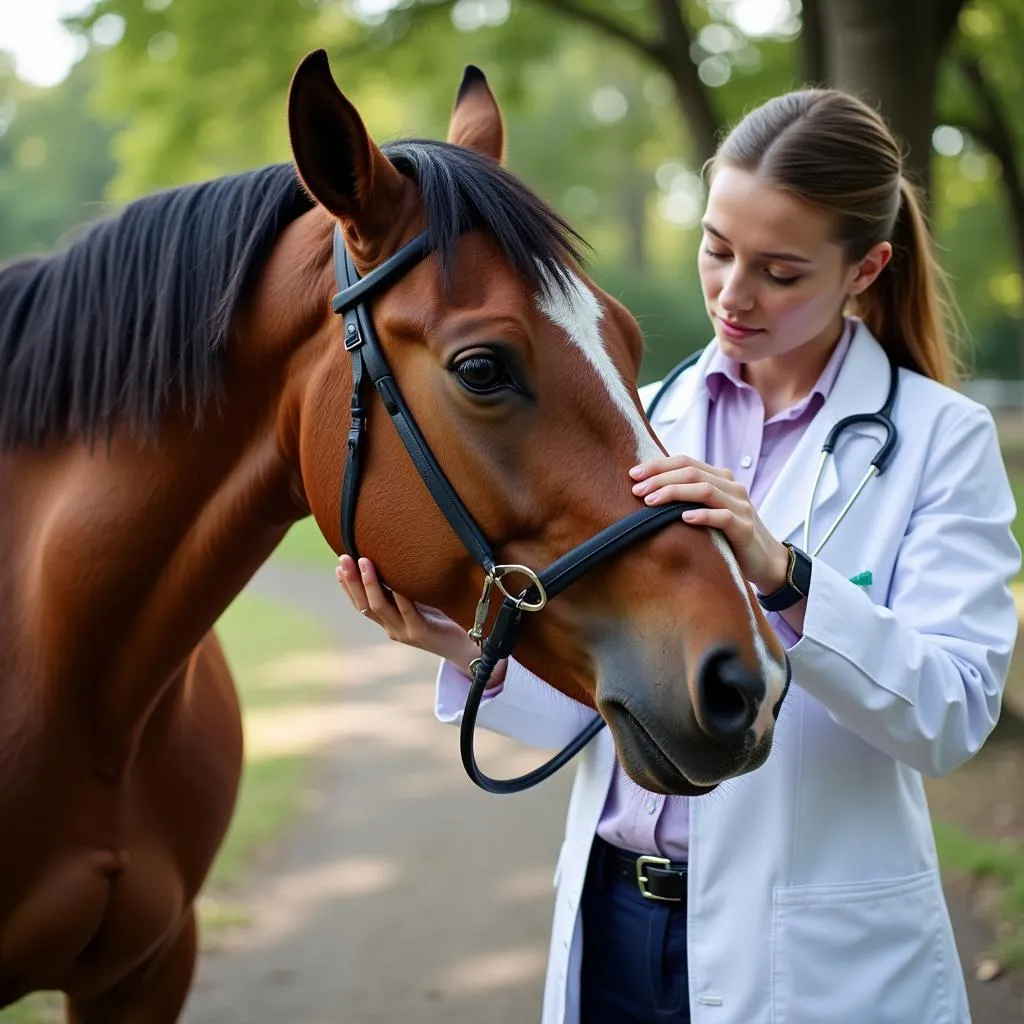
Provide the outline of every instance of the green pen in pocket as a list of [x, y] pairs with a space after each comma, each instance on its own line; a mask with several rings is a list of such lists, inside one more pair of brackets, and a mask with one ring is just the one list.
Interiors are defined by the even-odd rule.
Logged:
[[865, 590], [871, 586], [873, 578], [871, 570], [865, 570], [850, 578], [850, 582], [860, 587]]

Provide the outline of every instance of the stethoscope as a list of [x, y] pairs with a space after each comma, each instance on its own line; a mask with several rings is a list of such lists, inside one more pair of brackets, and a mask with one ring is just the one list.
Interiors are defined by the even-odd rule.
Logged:
[[[804, 520], [803, 541], [803, 550], [816, 557], [841, 523], [842, 523], [866, 485], [873, 477], [881, 475], [890, 463], [898, 440], [898, 431], [892, 419], [892, 414], [898, 392], [899, 370], [895, 363], [890, 360], [890, 384], [884, 404], [875, 412], [852, 414], [841, 419], [830, 430], [821, 448], [818, 467], [810, 495]], [[859, 483], [812, 552], [810, 545], [813, 508], [818, 489], [829, 457], [834, 457], [835, 448], [844, 430], [864, 424], [882, 427], [885, 436]]]
[[[886, 399], [876, 412], [852, 414], [841, 419], [831, 428], [820, 450], [819, 463], [808, 502], [803, 531], [803, 550], [814, 557], [818, 554], [843, 521], [870, 480], [882, 474], [891, 462], [898, 440], [898, 432], [892, 417], [899, 386], [899, 370], [894, 361], [890, 360], [890, 381]], [[813, 551], [810, 549], [814, 502], [829, 458], [834, 456], [835, 450], [842, 433], [852, 427], [864, 424], [878, 426], [883, 430], [884, 436], [864, 475], [853, 492]], [[655, 409], [679, 376], [698, 361], [703, 351], [698, 350], [674, 368], [667, 376], [645, 411], [649, 420]]]

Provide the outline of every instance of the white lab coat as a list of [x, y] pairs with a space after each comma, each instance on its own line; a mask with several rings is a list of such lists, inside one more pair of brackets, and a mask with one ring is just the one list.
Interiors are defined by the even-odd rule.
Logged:
[[[970, 1020], [963, 977], [941, 886], [922, 776], [947, 774], [976, 753], [996, 723], [1018, 621], [1008, 584], [1018, 571], [1021, 555], [1009, 529], [1016, 511], [990, 414], [984, 407], [919, 375], [903, 370], [894, 413], [900, 443], [888, 471], [870, 484], [815, 562], [803, 636], [790, 651], [794, 681], [776, 728], [773, 751], [764, 766], [690, 802], [688, 946], [692, 1024], [964, 1024]], [[555, 879], [557, 888], [542, 1024], [578, 1024], [581, 935], [579, 906], [590, 846], [609, 789], [613, 762], [612, 738], [604, 729], [580, 757]], [[831, 425], [848, 414], [879, 409], [887, 391], [890, 370], [882, 348], [861, 323], [832, 391], [763, 501], [760, 516], [775, 536], [798, 544], [821, 443]], [[545, 747], [564, 744], [590, 713], [512, 662], [503, 691], [480, 710], [481, 725]], [[710, 346], [696, 366], [682, 375], [656, 410], [652, 424], [668, 450], [704, 457], [708, 405], [704, 376]], [[813, 521], [816, 537], [823, 534], [875, 455], [880, 429], [867, 427], [845, 433], [820, 485]], [[457, 723], [465, 688], [449, 665], [440, 672], [437, 713], [442, 720]], [[867, 569], [874, 578], [867, 593], [848, 579]]]

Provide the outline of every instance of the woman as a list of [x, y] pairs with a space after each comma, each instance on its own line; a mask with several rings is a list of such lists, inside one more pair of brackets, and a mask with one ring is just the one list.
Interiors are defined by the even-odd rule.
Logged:
[[[739, 122], [713, 159], [698, 269], [715, 339], [661, 397], [651, 424], [672, 456], [633, 468], [634, 493], [648, 503], [689, 499], [709, 506], [684, 517], [723, 530], [790, 655], [794, 685], [779, 718], [773, 752], [763, 767], [695, 800], [644, 793], [623, 774], [604, 732], [581, 755], [556, 881], [558, 888], [543, 1017], [545, 1024], [623, 1024], [656, 1020], [700, 1024], [962, 1024], [970, 1019], [964, 983], [940, 882], [922, 776], [949, 773], [977, 752], [995, 725], [1018, 623], [1008, 585], [1021, 559], [1010, 529], [1015, 511], [990, 414], [951, 388], [957, 364], [943, 325], [947, 312], [918, 199], [903, 175], [899, 147], [875, 111], [839, 91], [806, 90], [770, 101]], [[442, 655], [437, 711], [442, 720], [457, 721], [469, 682], [464, 670], [476, 652], [462, 630], [382, 591], [370, 564], [343, 557], [337, 574], [354, 602], [399, 639]], [[801, 540], [822, 442], [838, 419], [884, 406], [893, 363], [900, 369], [893, 418], [900, 438], [887, 472], [872, 480], [817, 554], [816, 550], [880, 447], [879, 427], [861, 422], [844, 432], [816, 490], [808, 541]], [[580, 728], [581, 708], [511, 661], [480, 716], [484, 724], [504, 732], [502, 707], [515, 707], [516, 735], [523, 740], [523, 708], [534, 708], [549, 741], [552, 721], [563, 721], [566, 738]], [[644, 897], [636, 868], [641, 855], [640, 871], [663, 899]]]

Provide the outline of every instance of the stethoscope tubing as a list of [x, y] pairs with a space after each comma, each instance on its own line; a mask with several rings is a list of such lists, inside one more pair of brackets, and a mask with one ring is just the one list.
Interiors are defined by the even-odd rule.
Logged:
[[[881, 475], [891, 462], [898, 442], [898, 431], [891, 417], [898, 393], [899, 371], [895, 363], [890, 362], [890, 385], [885, 401], [876, 413], [858, 413], [845, 417], [833, 426], [821, 448], [818, 465], [806, 510], [803, 534], [803, 550], [813, 557], [817, 556], [845, 518], [868, 483], [873, 477]], [[857, 424], [873, 424], [881, 427], [886, 435], [864, 475], [822, 538], [812, 550], [811, 539], [813, 509], [822, 476], [829, 457], [834, 455], [835, 448], [843, 431]]]

